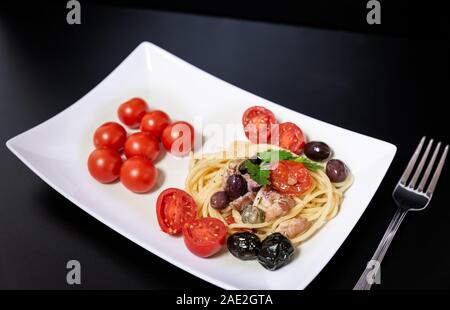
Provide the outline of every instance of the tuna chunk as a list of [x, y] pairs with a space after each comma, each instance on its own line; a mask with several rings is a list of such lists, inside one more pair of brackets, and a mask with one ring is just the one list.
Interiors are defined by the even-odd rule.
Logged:
[[262, 187], [259, 191], [255, 199], [254, 205], [260, 209], [265, 212], [265, 221], [267, 222], [286, 214], [291, 208], [295, 206], [296, 202], [292, 197], [283, 195], [267, 187]]
[[311, 222], [303, 218], [293, 218], [280, 223], [276, 230], [276, 232], [278, 232], [290, 239], [304, 232], [311, 227]]
[[229, 206], [234, 209], [238, 211], [241, 211], [241, 209], [249, 205], [253, 205], [256, 194], [253, 192], [249, 192], [244, 195], [240, 197], [229, 203]]

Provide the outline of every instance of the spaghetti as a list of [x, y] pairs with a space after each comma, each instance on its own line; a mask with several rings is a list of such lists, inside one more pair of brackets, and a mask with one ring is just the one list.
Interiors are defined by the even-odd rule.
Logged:
[[[195, 158], [192, 152], [185, 186], [188, 193], [192, 196], [199, 207], [198, 211], [200, 217], [213, 217], [222, 221], [227, 227], [230, 234], [244, 230], [251, 230], [262, 240], [293, 219], [298, 219], [308, 224], [304, 230], [294, 236], [289, 237], [292, 243], [298, 244], [309, 238], [338, 213], [346, 190], [351, 186], [353, 179], [350, 173], [342, 183], [332, 183], [324, 171], [320, 169], [316, 171], [310, 171], [312, 182], [308, 190], [300, 195], [291, 197], [296, 201], [290, 209], [279, 216], [260, 223], [247, 223], [242, 220], [241, 213], [230, 205], [222, 210], [217, 210], [212, 207], [210, 201], [213, 194], [224, 189], [224, 176], [231, 162], [239, 159], [244, 160], [260, 152], [277, 149], [275, 145], [259, 144], [252, 144], [236, 141], [225, 151], [204, 155], [200, 158]], [[229, 222], [230, 217], [234, 220]]]

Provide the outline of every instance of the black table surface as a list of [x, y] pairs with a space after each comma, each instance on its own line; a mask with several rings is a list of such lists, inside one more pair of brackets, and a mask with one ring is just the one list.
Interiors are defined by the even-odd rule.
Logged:
[[[307, 289], [339, 288], [348, 289], [353, 287], [366, 263], [373, 253], [396, 209], [390, 195], [421, 135], [425, 135], [449, 142], [447, 104], [449, 61], [448, 39], [440, 38], [419, 41], [335, 31], [139, 9], [101, 6], [82, 4], [82, 25], [67, 25], [65, 3], [55, 9], [43, 9], [28, 15], [18, 11], [0, 11], [0, 134], [2, 142], [42, 122], [70, 105], [96, 85], [142, 41], [150, 41], [206, 71], [242, 88], [297, 111], [336, 125], [393, 143], [398, 147], [398, 152], [383, 182], [360, 220], [336, 254]], [[1, 150], [0, 251], [0, 289], [187, 289], [214, 289], [212, 285], [160, 259], [94, 219], [56, 192], [17, 159], [4, 145]], [[374, 289], [409, 288], [450, 288], [449, 237], [450, 209], [445, 194], [449, 187], [449, 168], [447, 164], [429, 208], [423, 212], [409, 214], [400, 228], [381, 266], [381, 284]], [[66, 284], [66, 263], [71, 259], [80, 260], [82, 267], [82, 285], [74, 287]], [[355, 145], [354, 150], [364, 157], [364, 150]]]

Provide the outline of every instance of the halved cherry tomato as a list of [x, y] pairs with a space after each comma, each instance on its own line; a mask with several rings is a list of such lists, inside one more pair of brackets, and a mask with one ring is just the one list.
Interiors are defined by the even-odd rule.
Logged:
[[112, 148], [116, 150], [121, 150], [125, 142], [127, 135], [126, 131], [123, 126], [115, 122], [107, 122], [97, 128], [94, 134], [94, 144], [96, 148], [107, 147]]
[[274, 163], [270, 176], [270, 181], [273, 188], [279, 192], [284, 194], [291, 195], [299, 195], [303, 193], [309, 189], [312, 181], [309, 171], [305, 168], [303, 164], [293, 161], [285, 160]]
[[111, 148], [100, 148], [93, 151], [90, 155], [88, 159], [88, 169], [92, 177], [98, 181], [102, 183], [110, 183], [116, 180], [119, 176], [122, 163], [122, 160], [118, 151]]
[[283, 148], [287, 149], [296, 154], [300, 154], [303, 149], [305, 145], [305, 139], [303, 133], [299, 127], [293, 123], [289, 122], [285, 122], [278, 125], [278, 136], [274, 134], [275, 130], [273, 130], [271, 140], [271, 144], [278, 145]]
[[137, 193], [142, 193], [150, 191], [156, 183], [157, 178], [158, 174], [157, 170], [153, 164], [148, 158], [141, 156], [134, 156], [124, 162], [120, 170], [120, 179], [123, 185], [130, 190]]
[[134, 156], [144, 156], [148, 158], [152, 161], [156, 159], [160, 151], [160, 147], [159, 140], [151, 135], [150, 133], [144, 132], [138, 132], [129, 136], [126, 141], [124, 147], [124, 152], [127, 158], [130, 158]]
[[224, 223], [218, 219], [210, 217], [197, 219], [187, 224], [183, 228], [183, 233], [184, 241], [188, 249], [194, 254], [201, 257], [209, 257], [219, 252], [225, 242], [227, 234], [227, 229]]
[[147, 103], [143, 99], [139, 98], [133, 98], [121, 104], [118, 109], [118, 116], [121, 122], [131, 128], [137, 128], [140, 124], [143, 117], [148, 109]]
[[157, 200], [156, 210], [158, 223], [163, 231], [169, 234], [178, 234], [182, 232], [182, 229], [185, 224], [194, 220], [197, 214], [197, 206], [193, 198], [186, 192], [182, 190], [174, 188], [169, 188], [160, 193]]
[[162, 111], [157, 110], [146, 113], [142, 119], [140, 127], [140, 130], [144, 132], [148, 132], [154, 136], [160, 139], [164, 129], [169, 125], [170, 119], [168, 115]]
[[165, 149], [175, 156], [182, 156], [186, 155], [193, 149], [194, 145], [194, 128], [188, 122], [182, 121], [177, 121], [167, 126], [164, 130], [162, 136], [162, 143]]
[[242, 118], [242, 122], [244, 129], [245, 134], [248, 139], [253, 143], [268, 143], [270, 137], [271, 131], [271, 125], [276, 124], [275, 115], [269, 110], [263, 107], [259, 106], [254, 106], [247, 109], [244, 113]]

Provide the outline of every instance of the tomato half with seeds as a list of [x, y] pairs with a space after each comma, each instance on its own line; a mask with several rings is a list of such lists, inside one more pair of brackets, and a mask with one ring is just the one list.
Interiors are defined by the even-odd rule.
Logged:
[[194, 220], [197, 214], [197, 206], [193, 198], [186, 192], [182, 190], [174, 188], [169, 188], [161, 192], [159, 196], [158, 196], [156, 208], [158, 222], [163, 232], [174, 235], [181, 233], [182, 229], [185, 224]]
[[287, 149], [296, 154], [300, 154], [305, 146], [305, 139], [304, 135], [302, 131], [296, 124], [290, 122], [286, 122], [278, 125], [278, 137], [275, 136], [272, 131], [271, 143], [279, 146], [283, 148]]
[[301, 163], [293, 161], [286, 160], [282, 160], [274, 164], [270, 176], [270, 181], [273, 188], [279, 192], [284, 194], [291, 195], [300, 195], [307, 191], [310, 187], [312, 182], [311, 176], [307, 168]]
[[200, 257], [209, 257], [220, 251], [225, 242], [227, 234], [227, 229], [225, 225], [221, 220], [211, 217], [206, 217], [204, 218], [197, 219], [187, 224], [183, 228], [183, 233], [184, 241], [188, 249], [194, 254]]
[[244, 129], [245, 134], [248, 139], [253, 143], [268, 143], [270, 137], [271, 131], [271, 127], [276, 121], [273, 112], [261, 106], [254, 106], [247, 109], [244, 113], [242, 118], [242, 122]]

